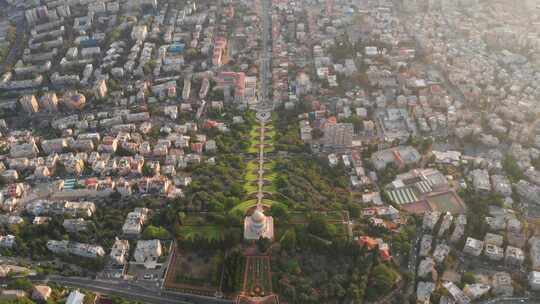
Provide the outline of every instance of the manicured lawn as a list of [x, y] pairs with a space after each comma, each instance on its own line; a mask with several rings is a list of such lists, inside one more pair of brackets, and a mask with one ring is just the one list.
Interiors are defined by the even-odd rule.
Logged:
[[246, 183], [243, 187], [247, 194], [254, 193], [252, 192], [257, 192], [258, 190], [258, 186], [250, 183]]
[[259, 149], [256, 142], [255, 144], [251, 144], [249, 148], [248, 149], [248, 153], [253, 154], [255, 154], [259, 152]]
[[[272, 169], [267, 169], [269, 170], [265, 170], [264, 177], [264, 179], [271, 182], [270, 184], [266, 185], [263, 186], [263, 190], [267, 192], [271, 192], [273, 193], [277, 192], [277, 188], [275, 186], [273, 182], [277, 177], [277, 173], [273, 171], [272, 170]], [[268, 167], [272, 167], [271, 168], [274, 166], [272, 165]]]
[[271, 181], [273, 181], [276, 177], [277, 179], [277, 173], [273, 171], [269, 170], [264, 172], [264, 179]]
[[258, 176], [258, 175], [253, 171], [258, 170], [258, 165], [257, 161], [251, 161], [247, 163], [246, 170], [245, 180], [249, 182], [257, 180]]
[[263, 164], [263, 166], [265, 170], [266, 171], [273, 170], [274, 168], [275, 162], [271, 161], [273, 162], [267, 162]]
[[271, 129], [273, 130], [266, 131], [265, 134], [267, 136], [271, 138], [272, 138], [272, 142], [276, 134], [275, 130]]
[[223, 236], [222, 235], [222, 230], [217, 226], [183, 226], [180, 231], [180, 234], [183, 239], [192, 241], [198, 239], [204, 239], [210, 242], [217, 241], [221, 241]]
[[253, 183], [257, 180], [258, 176], [254, 171], [258, 169], [258, 165], [257, 161], [249, 161], [246, 167], [246, 173], [244, 178], [245, 180], [244, 188], [247, 193], [256, 192], [258, 189], [257, 185]]
[[252, 128], [250, 132], [250, 138], [258, 140], [260, 136], [260, 133], [258, 131], [258, 126], [257, 126], [253, 128]]
[[248, 153], [258, 153], [259, 149], [257, 145], [260, 143], [260, 134], [258, 131], [258, 125], [256, 125], [251, 129], [250, 134], [250, 145], [248, 149]]
[[[252, 199], [252, 200], [245, 201], [235, 206], [230, 212], [234, 212], [239, 211], [243, 213], [244, 213], [250, 208], [256, 205], [257, 204], [257, 200], [256, 199]], [[263, 199], [263, 205], [267, 206], [271, 206], [275, 204], [279, 204], [283, 205], [282, 203], [271, 200], [265, 199]]]
[[271, 184], [267, 186], [263, 186], [263, 191], [273, 193], [277, 192], [277, 190], [275, 186], [276, 185]]

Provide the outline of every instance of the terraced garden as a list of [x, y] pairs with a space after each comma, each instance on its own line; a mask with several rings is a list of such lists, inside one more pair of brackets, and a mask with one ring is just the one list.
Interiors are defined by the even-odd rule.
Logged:
[[[248, 196], [253, 197], [253, 194], [259, 191], [259, 171], [259, 160], [252, 160], [247, 163], [244, 178], [244, 185], [243, 187]], [[274, 162], [265, 162], [263, 165], [263, 182], [262, 191], [265, 193], [276, 193], [277, 191], [274, 181], [276, 179], [277, 175], [274, 169], [275, 165]], [[254, 154], [259, 154], [261, 142], [261, 125], [254, 125], [250, 132], [250, 145], [247, 152]], [[263, 150], [265, 154], [274, 150], [273, 144], [275, 135], [276, 134], [274, 128], [269, 124], [264, 127], [264, 138], [263, 143], [265, 146]], [[248, 200], [235, 207], [231, 212], [242, 211], [246, 211], [251, 207], [256, 204], [256, 200]], [[270, 206], [276, 203], [271, 200], [266, 200], [266, 205]]]
[[[250, 144], [248, 149], [248, 153], [255, 154], [259, 152], [260, 136], [260, 126], [256, 125], [251, 129], [250, 134]], [[275, 151], [274, 144], [274, 140], [276, 133], [273, 126], [267, 125], [265, 128], [265, 139], [263, 143], [265, 145], [264, 150], [265, 153], [269, 153]]]
[[245, 294], [252, 297], [263, 297], [268, 295], [272, 293], [272, 284], [270, 268], [270, 264], [269, 257], [265, 256], [264, 257], [256, 256], [248, 256], [246, 262], [244, 284], [242, 291]]
[[[252, 200], [247, 200], [236, 206], [229, 212], [233, 213], [236, 212], [240, 212], [244, 214], [252, 207], [256, 206], [257, 204], [257, 199], [250, 199]], [[285, 206], [285, 205], [279, 202], [273, 200], [267, 199], [263, 199], [262, 204], [266, 207], [270, 207], [274, 205], [281, 205]]]
[[254, 160], [247, 163], [245, 176], [244, 177], [245, 182], [244, 187], [245, 191], [249, 194], [257, 191], [258, 189], [256, 182], [257, 183], [258, 176], [257, 172], [258, 168], [258, 162]]

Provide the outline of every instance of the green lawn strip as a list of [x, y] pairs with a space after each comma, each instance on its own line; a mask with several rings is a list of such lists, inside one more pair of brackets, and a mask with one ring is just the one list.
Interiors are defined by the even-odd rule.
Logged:
[[274, 161], [270, 162], [265, 162], [263, 165], [263, 167], [265, 171], [265, 174], [266, 176], [266, 172], [274, 169], [275, 163]]
[[276, 131], [274, 130], [270, 130], [265, 132], [265, 136], [267, 136], [271, 138], [272, 138], [272, 142], [276, 134]]
[[276, 188], [272, 183], [271, 185], [265, 186], [263, 186], [263, 191], [266, 192], [274, 193], [278, 191], [277, 190]]
[[326, 211], [328, 212], [324, 212], [324, 214], [327, 220], [342, 221], [344, 220], [344, 216], [342, 212], [340, 211]]
[[248, 161], [246, 168], [246, 172], [244, 178], [245, 181], [244, 188], [247, 193], [255, 192], [258, 190], [258, 186], [254, 183], [258, 178], [258, 174], [254, 171], [258, 169], [258, 163], [255, 161], [250, 161], [249, 163]]
[[249, 184], [245, 184], [244, 187], [243, 187], [247, 194], [253, 193], [258, 191], [258, 187], [255, 185]]
[[252, 140], [256, 140], [258, 141], [260, 137], [260, 131], [259, 133], [258, 128], [252, 128], [250, 131], [250, 137]]
[[289, 220], [292, 222], [306, 222], [309, 220], [306, 215], [306, 213], [302, 212], [291, 212], [289, 216]]
[[[237, 205], [232, 209], [230, 211], [231, 213], [240, 211], [240, 212], [244, 213], [250, 208], [256, 205], [257, 204], [257, 200], [255, 199], [251, 199], [253, 200], [248, 200], [241, 203]], [[280, 204], [286, 207], [285, 205], [279, 202], [273, 201], [274, 200], [263, 199], [263, 205], [272, 207], [271, 206], [273, 205]]]
[[267, 153], [273, 152], [275, 149], [273, 145], [271, 146], [265, 146], [264, 148], [264, 152]]
[[258, 161], [256, 160], [252, 160], [248, 162], [246, 166], [246, 170], [250, 170], [257, 169], [258, 167]]
[[268, 174], [265, 173], [263, 178], [271, 183], [263, 185], [263, 191], [275, 193], [276, 191], [277, 193], [277, 189], [273, 182], [274, 180], [277, 176], [277, 174], [273, 172], [272, 172]]
[[222, 230], [217, 226], [183, 226], [180, 230], [180, 236], [186, 240], [193, 241], [198, 239], [202, 239], [206, 240], [210, 242], [217, 241], [221, 241], [223, 237], [222, 234]]
[[271, 181], [272, 181], [277, 178], [277, 172], [272, 171], [273, 169], [272, 170], [273, 165], [271, 165], [269, 169], [263, 168], [265, 169], [263, 177], [268, 180]]

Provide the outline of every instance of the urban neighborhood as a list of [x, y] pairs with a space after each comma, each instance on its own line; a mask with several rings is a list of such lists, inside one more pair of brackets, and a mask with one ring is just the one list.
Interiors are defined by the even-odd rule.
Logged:
[[540, 303], [540, 21], [540, 0], [67, 0], [0, 0], [0, 303], [133, 304], [137, 303], [326, 304], [469, 304]]

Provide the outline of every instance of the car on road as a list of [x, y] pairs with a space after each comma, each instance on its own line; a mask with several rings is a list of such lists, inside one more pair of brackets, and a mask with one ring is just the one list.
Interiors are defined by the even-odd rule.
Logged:
[[152, 277], [152, 274], [145, 274], [143, 277], [143, 279], [148, 280], [152, 279], [153, 275]]

